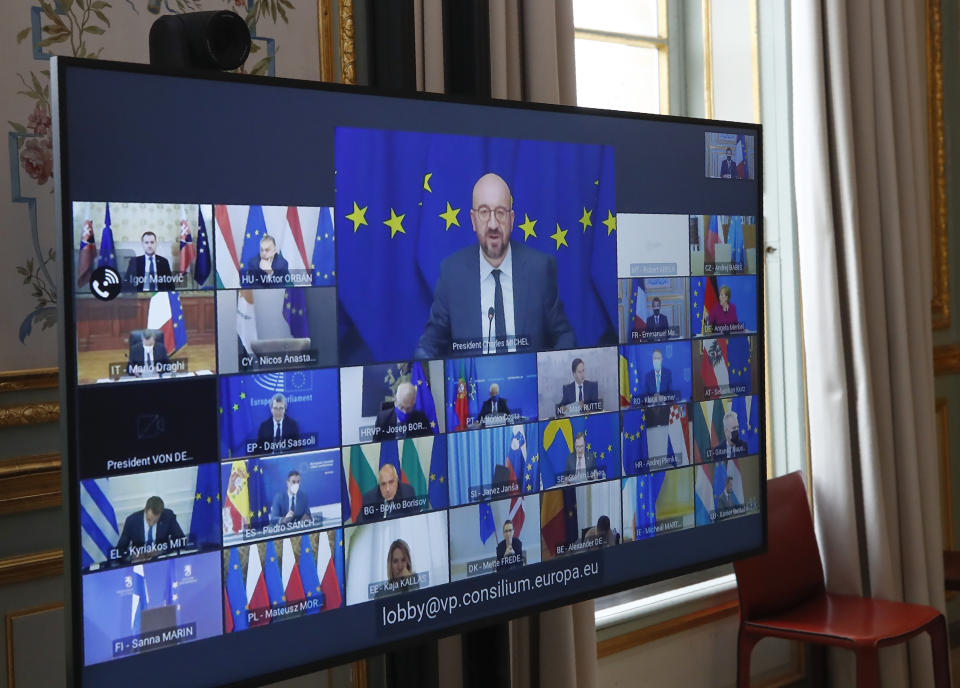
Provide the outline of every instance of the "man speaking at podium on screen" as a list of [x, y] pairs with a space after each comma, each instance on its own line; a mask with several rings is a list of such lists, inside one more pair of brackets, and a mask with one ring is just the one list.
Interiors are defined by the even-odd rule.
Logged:
[[486, 173], [474, 185], [470, 217], [479, 247], [466, 246], [444, 259], [434, 293], [429, 319], [415, 351], [415, 358], [440, 358], [452, 356], [575, 347], [576, 338], [558, 295], [556, 262], [553, 257], [509, 240], [515, 218], [509, 186], [495, 173]]

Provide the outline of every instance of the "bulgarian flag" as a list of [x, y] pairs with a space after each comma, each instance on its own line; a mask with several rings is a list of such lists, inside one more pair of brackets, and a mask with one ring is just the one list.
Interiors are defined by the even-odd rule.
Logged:
[[355, 445], [350, 448], [349, 469], [349, 477], [348, 492], [350, 496], [350, 519], [353, 523], [357, 523], [363, 504], [363, 494], [376, 488], [378, 483], [377, 477], [374, 473], [362, 450], [361, 446]]

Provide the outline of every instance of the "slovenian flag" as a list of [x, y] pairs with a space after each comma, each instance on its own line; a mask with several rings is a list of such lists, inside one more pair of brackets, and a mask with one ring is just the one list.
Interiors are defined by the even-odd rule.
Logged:
[[151, 297], [148, 309], [147, 328], [153, 330], [162, 331], [166, 352], [171, 355], [187, 344], [187, 333], [179, 294], [175, 292], [160, 292]]

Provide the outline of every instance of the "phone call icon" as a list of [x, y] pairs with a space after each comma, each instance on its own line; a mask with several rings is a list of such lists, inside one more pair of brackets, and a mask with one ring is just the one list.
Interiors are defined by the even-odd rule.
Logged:
[[101, 266], [94, 271], [91, 276], [90, 286], [90, 290], [94, 297], [102, 301], [109, 301], [113, 299], [120, 293], [122, 286], [119, 274], [113, 268], [105, 266]]

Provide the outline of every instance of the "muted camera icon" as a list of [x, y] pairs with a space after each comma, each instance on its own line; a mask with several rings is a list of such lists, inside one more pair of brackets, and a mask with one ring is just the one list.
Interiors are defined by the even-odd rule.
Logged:
[[139, 414], [136, 420], [136, 426], [137, 438], [143, 440], [156, 438], [165, 433], [166, 427], [166, 423], [164, 417], [159, 414], [153, 413]]

